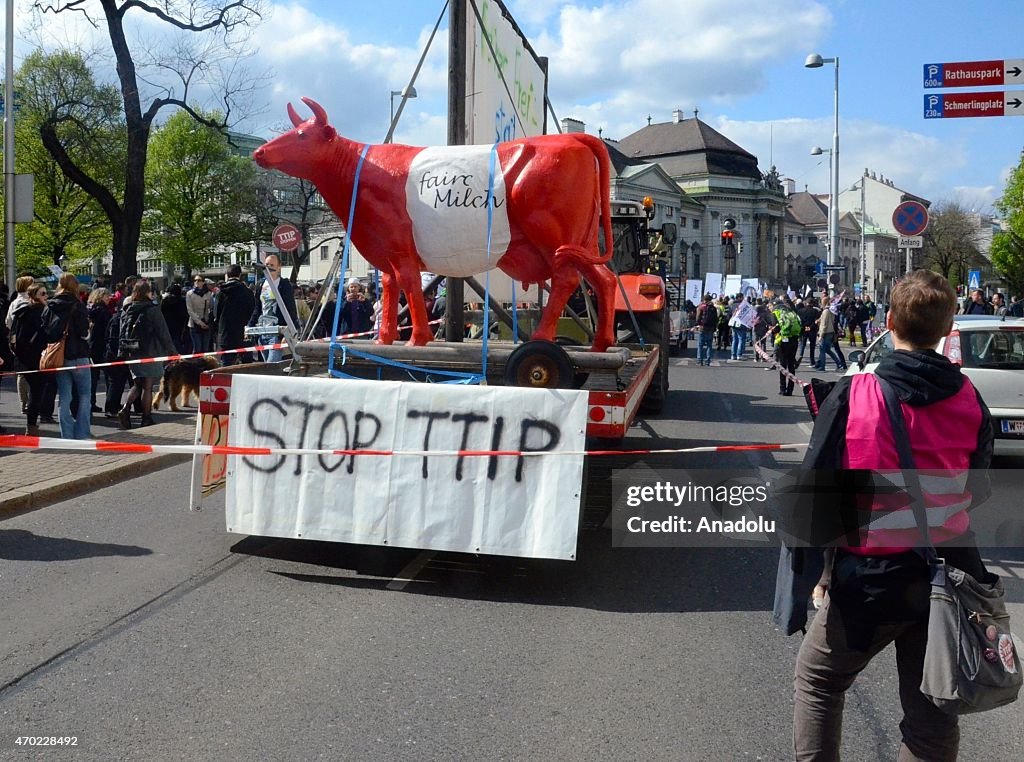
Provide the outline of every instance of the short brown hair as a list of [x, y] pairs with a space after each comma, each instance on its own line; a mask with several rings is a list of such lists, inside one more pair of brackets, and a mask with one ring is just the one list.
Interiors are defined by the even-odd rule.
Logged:
[[926, 270], [917, 270], [906, 275], [892, 290], [890, 301], [891, 328], [898, 337], [916, 348], [934, 348], [942, 337], [948, 334], [951, 328], [956, 306], [956, 294], [946, 279], [937, 273]]
[[35, 281], [34, 277], [30, 275], [24, 275], [17, 278], [15, 283], [16, 293], [26, 293]]

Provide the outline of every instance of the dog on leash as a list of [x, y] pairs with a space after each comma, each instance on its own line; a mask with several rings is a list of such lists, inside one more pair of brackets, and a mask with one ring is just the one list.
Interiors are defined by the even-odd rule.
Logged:
[[165, 366], [160, 388], [153, 400], [152, 409], [157, 410], [161, 401], [167, 400], [172, 411], [178, 412], [178, 397], [182, 397], [181, 403], [182, 407], [188, 407], [191, 395], [195, 394], [198, 402], [199, 394], [200, 376], [205, 371], [217, 369], [221, 364], [214, 356], [189, 359], [170, 362]]

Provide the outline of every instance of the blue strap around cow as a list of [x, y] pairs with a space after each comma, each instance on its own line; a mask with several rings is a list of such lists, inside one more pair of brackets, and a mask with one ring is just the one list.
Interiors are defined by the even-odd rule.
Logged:
[[486, 384], [488, 364], [489, 335], [490, 329], [489, 317], [490, 287], [489, 281], [490, 269], [490, 261], [492, 250], [492, 237], [494, 202], [493, 198], [497, 142], [492, 145], [489, 158], [489, 169], [487, 203], [487, 252], [488, 268], [485, 274], [485, 290], [483, 310], [482, 363], [482, 383]]
[[[365, 143], [356, 168], [348, 218], [345, 230], [346, 234], [343, 248], [342, 261], [338, 276], [336, 305], [334, 315], [328, 361], [328, 372], [331, 376], [353, 378], [346, 374], [334, 370], [334, 353], [337, 348], [343, 346], [336, 342], [335, 337], [339, 335], [340, 314], [342, 302], [342, 289], [345, 274], [348, 268], [350, 245], [354, 220], [354, 215], [362, 167], [370, 145]], [[343, 348], [342, 365], [345, 359]]]

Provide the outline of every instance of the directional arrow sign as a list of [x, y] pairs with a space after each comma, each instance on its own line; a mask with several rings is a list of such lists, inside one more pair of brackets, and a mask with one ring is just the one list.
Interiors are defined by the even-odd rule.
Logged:
[[930, 88], [971, 87], [999, 85], [1013, 85], [1024, 84], [1024, 59], [998, 60], [925, 64], [923, 68], [923, 87]]
[[924, 119], [942, 118], [1009, 116], [1024, 116], [1024, 91], [984, 91], [986, 92], [966, 93], [924, 94]]

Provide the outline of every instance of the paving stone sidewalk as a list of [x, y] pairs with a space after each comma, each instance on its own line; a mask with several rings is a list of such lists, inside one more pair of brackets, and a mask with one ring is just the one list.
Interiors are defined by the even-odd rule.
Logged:
[[[0, 448], [0, 519], [131, 479], [190, 459], [188, 455], [160, 453], [134, 454], [81, 452], [53, 450], [24, 451]], [[155, 425], [124, 431], [104, 425], [92, 427], [95, 439], [143, 444], [192, 444], [195, 430], [195, 415], [169, 413], [164, 416], [156, 415], [168, 419]], [[54, 437], [53, 426], [43, 426], [42, 436]], [[9, 431], [23, 432], [4, 422]]]

